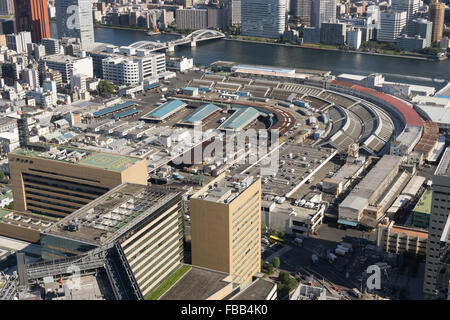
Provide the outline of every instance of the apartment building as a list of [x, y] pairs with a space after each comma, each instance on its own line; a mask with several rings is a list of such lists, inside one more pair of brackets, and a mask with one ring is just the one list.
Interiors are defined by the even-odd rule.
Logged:
[[251, 283], [253, 275], [260, 271], [261, 255], [261, 182], [260, 178], [255, 179], [251, 176], [242, 176], [238, 175], [231, 177], [220, 176], [191, 197], [190, 201], [192, 264], [231, 274], [234, 282], [244, 287]]
[[56, 54], [47, 56], [46, 56], [39, 60], [39, 69], [42, 73], [46, 66], [47, 67], [60, 72], [64, 83], [69, 83], [72, 75], [75, 74], [83, 74], [89, 77], [93, 77], [93, 63], [91, 57], [77, 57], [61, 54]]

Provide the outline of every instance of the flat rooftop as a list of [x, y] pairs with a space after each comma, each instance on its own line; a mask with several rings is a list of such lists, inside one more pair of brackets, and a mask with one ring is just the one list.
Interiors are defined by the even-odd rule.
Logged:
[[143, 160], [139, 158], [117, 154], [99, 152], [72, 147], [57, 145], [42, 145], [50, 147], [48, 151], [44, 151], [40, 150], [27, 148], [28, 149], [19, 148], [11, 152], [12, 155], [19, 155], [33, 158], [37, 158], [80, 165], [90, 167], [99, 168], [111, 171], [121, 172], [140, 161]]
[[431, 213], [432, 195], [432, 191], [431, 189], [427, 189], [423, 194], [417, 203], [413, 210], [413, 211], [418, 213], [429, 214]]
[[222, 178], [217, 179], [194, 195], [193, 198], [201, 199], [202, 200], [220, 203], [230, 203], [238, 196], [249, 187], [256, 181], [253, 176], [236, 175], [234, 176], [226, 176]]
[[262, 279], [258, 279], [242, 291], [232, 298], [232, 300], [265, 300], [271, 292], [276, 284], [273, 282]]
[[48, 227], [53, 223], [56, 222], [56, 219], [48, 218], [37, 214], [27, 213], [11, 210], [0, 208], [0, 223], [3, 223], [32, 230], [41, 231]]
[[230, 275], [222, 272], [195, 266], [192, 266], [192, 268], [158, 300], [205, 300], [230, 284]]
[[179, 192], [154, 186], [147, 186], [128, 183], [124, 183], [116, 187], [85, 206], [74, 212], [44, 231], [44, 233], [85, 242], [95, 245], [103, 245], [115, 240], [134, 225], [158, 209], [170, 200], [177, 196]]

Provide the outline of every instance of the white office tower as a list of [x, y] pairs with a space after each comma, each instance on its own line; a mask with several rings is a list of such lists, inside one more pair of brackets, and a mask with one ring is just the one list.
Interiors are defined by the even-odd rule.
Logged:
[[30, 68], [26, 68], [21, 71], [22, 80], [24, 84], [25, 83], [29, 85], [31, 90], [33, 90], [39, 87], [39, 74], [38, 70]]
[[404, 31], [406, 24], [406, 18], [407, 14], [406, 11], [398, 12], [400, 11], [384, 11], [386, 12], [381, 12], [380, 17], [380, 28], [377, 35], [377, 40], [381, 42], [395, 42], [398, 36]]
[[92, 0], [58, 0], [56, 3], [56, 15], [58, 34], [59, 38], [65, 37], [74, 38], [79, 38], [81, 42], [81, 47], [85, 50], [91, 49], [94, 43], [94, 33], [92, 9]]
[[229, 19], [229, 23], [232, 25], [241, 25], [241, 9], [242, 3], [241, 5], [241, 0], [227, 0], [226, 5], [228, 8]]
[[378, 29], [380, 28], [380, 9], [378, 6], [374, 5], [371, 5], [366, 8], [367, 20], [367, 24], [370, 25], [375, 25], [375, 28]]
[[312, 0], [311, 8], [311, 12], [310, 25], [313, 27], [319, 28], [323, 22], [336, 22], [336, 9], [337, 5], [335, 0]]
[[346, 31], [346, 37], [347, 43], [350, 48], [359, 49], [359, 48], [361, 44], [362, 34], [361, 29], [351, 29]]
[[242, 20], [242, 35], [278, 39], [283, 35], [286, 25], [286, 0], [246, 0], [242, 2], [241, 18]]
[[6, 39], [7, 47], [12, 50], [16, 51], [18, 53], [22, 53], [27, 52], [27, 44], [32, 44], [31, 33], [27, 31], [24, 31], [17, 34], [12, 34], [6, 35]]
[[392, 2], [391, 9], [397, 11], [406, 11], [407, 13], [407, 20], [409, 20], [413, 18], [419, 10], [420, 4], [420, 0], [392, 0]]
[[447, 148], [437, 168], [433, 177], [432, 194], [432, 202], [429, 223], [427, 248], [426, 249], [426, 261], [424, 283], [423, 293], [424, 293], [423, 299], [445, 299], [447, 292], [442, 292], [441, 288], [442, 284], [440, 280], [441, 277], [440, 272], [442, 268], [441, 261], [442, 248], [441, 244], [441, 240], [443, 233], [450, 211], [450, 148]]
[[291, 8], [291, 14], [299, 19], [306, 24], [309, 25], [311, 13], [311, 0], [291, 0], [290, 6]]

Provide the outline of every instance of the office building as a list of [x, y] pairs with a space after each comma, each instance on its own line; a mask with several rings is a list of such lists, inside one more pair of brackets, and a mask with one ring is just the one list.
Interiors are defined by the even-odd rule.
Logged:
[[431, 211], [429, 220], [428, 239], [426, 257], [425, 274], [423, 291], [425, 299], [431, 299], [442, 298], [438, 285], [438, 279], [440, 275], [440, 263], [442, 251], [441, 244], [441, 239], [443, 235], [443, 231], [450, 214], [450, 148], [447, 148], [444, 153], [433, 177], [433, 188], [431, 204]]
[[290, 6], [291, 8], [291, 14], [295, 17], [299, 18], [306, 26], [308, 26], [310, 22], [311, 10], [311, 0], [291, 0]]
[[56, 6], [56, 15], [58, 34], [59, 38], [67, 37], [70, 38], [79, 38], [81, 43], [81, 48], [85, 50], [91, 49], [94, 43], [94, 33], [92, 9], [92, 0], [59, 0], [55, 2]]
[[438, 42], [442, 39], [443, 33], [444, 23], [445, 5], [444, 3], [440, 3], [439, 0], [431, 0], [430, 4], [429, 5], [429, 19], [432, 23], [432, 37], [431, 41], [434, 42]]
[[43, 57], [39, 62], [39, 69], [41, 72], [45, 70], [45, 66], [51, 69], [56, 70], [60, 72], [64, 83], [69, 83], [72, 75], [75, 74], [83, 74], [89, 77], [93, 77], [93, 65], [91, 57], [84, 57], [82, 58], [59, 54], [55, 54], [57, 55], [52, 55]]
[[242, 0], [227, 0], [225, 3], [225, 8], [227, 9], [228, 17], [228, 24], [233, 26], [240, 25], [241, 25], [241, 9], [242, 3], [241, 5]]
[[151, 53], [150, 51], [143, 49], [137, 49], [129, 47], [109, 47], [106, 51], [94, 53], [91, 54], [94, 60], [94, 66], [100, 63], [102, 69], [101, 73], [103, 79], [114, 82], [115, 83], [129, 85], [141, 83], [145, 80], [157, 78], [161, 74], [166, 72], [166, 62], [164, 53]]
[[305, 27], [303, 30], [303, 41], [306, 43], [320, 43], [320, 28], [310, 27]]
[[336, 0], [312, 0], [311, 7], [311, 14], [310, 23], [311, 27], [320, 28], [323, 22], [334, 22], [336, 19]]
[[31, 31], [32, 41], [35, 43], [39, 43], [44, 38], [50, 37], [50, 32], [48, 11], [47, 0], [15, 0], [15, 10], [16, 32], [27, 31]]
[[181, 193], [176, 190], [151, 186], [146, 186], [129, 183], [124, 183], [114, 188], [55, 224], [41, 233], [42, 258], [46, 260], [52, 260], [80, 256], [84, 254], [93, 255], [104, 252], [107, 258], [103, 265], [107, 270], [109, 280], [113, 285], [113, 289], [116, 299], [141, 299], [149, 295], [156, 288], [182, 266], [183, 256], [183, 239], [181, 205]]
[[247, 0], [242, 3], [241, 11], [242, 27], [242, 35], [248, 36], [279, 39], [283, 35], [286, 25], [286, 0]]
[[27, 52], [27, 45], [31, 43], [32, 43], [31, 33], [29, 32], [20, 32], [17, 34], [10, 34], [6, 35], [6, 39], [7, 47], [12, 50], [16, 51], [18, 53], [23, 53]]
[[426, 39], [422, 38], [417, 35], [411, 37], [406, 35], [407, 34], [402, 34], [404, 35], [399, 36], [396, 41], [398, 47], [405, 51], [411, 52], [418, 51], [423, 49], [428, 46], [427, 45]]
[[28, 84], [31, 90], [33, 90], [39, 87], [39, 73], [37, 69], [27, 68], [26, 68], [21, 71], [21, 74], [23, 82], [24, 83]]
[[418, 0], [392, 0], [391, 9], [395, 11], [406, 11], [407, 13], [407, 20], [412, 20], [415, 16], [419, 10], [420, 5], [420, 1]]
[[58, 39], [48, 38], [44, 38], [41, 43], [45, 48], [45, 54], [48, 55], [59, 54], [60, 52], [60, 44]]
[[14, 15], [14, 0], [0, 0], [0, 15], [5, 16], [9, 16]]
[[176, 20], [177, 28], [183, 30], [189, 30], [208, 29], [208, 9], [176, 9]]
[[380, 13], [380, 28], [377, 35], [377, 40], [381, 42], [395, 42], [398, 36], [404, 32], [406, 25], [406, 18], [407, 14], [405, 10], [400, 12], [396, 11], [386, 11]]
[[15, 33], [15, 24], [13, 19], [0, 19], [0, 35], [4, 35], [11, 34]]
[[359, 48], [361, 44], [362, 34], [361, 29], [354, 28], [351, 29], [347, 30], [346, 36], [346, 40], [349, 47], [355, 49], [359, 49]]
[[77, 210], [121, 183], [128, 182], [147, 185], [146, 160], [137, 158], [61, 146], [46, 145], [30, 146], [25, 135], [23, 138], [24, 127], [19, 135], [21, 147], [8, 154], [15, 209], [19, 211], [29, 211], [40, 214], [58, 217], [64, 217]]
[[422, 18], [420, 18], [412, 20], [411, 25], [411, 36], [415, 36], [416, 35], [420, 37], [421, 38], [425, 39], [425, 47], [427, 47], [431, 46], [432, 30], [432, 22]]
[[323, 22], [320, 29], [320, 42], [323, 43], [328, 44], [343, 45], [346, 41], [346, 25], [347, 24], [343, 23]]
[[234, 176], [232, 177], [220, 177], [209, 184], [191, 197], [190, 203], [192, 264], [231, 274], [234, 282], [239, 284], [243, 287], [251, 283], [253, 275], [260, 271], [261, 253], [260, 239], [261, 235], [261, 179], [255, 179], [251, 176]]

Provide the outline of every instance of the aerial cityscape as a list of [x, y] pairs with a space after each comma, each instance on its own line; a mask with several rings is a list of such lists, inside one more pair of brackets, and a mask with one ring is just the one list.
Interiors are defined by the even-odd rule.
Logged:
[[[152, 300], [156, 306], [164, 300], [181, 301], [173, 310], [178, 316], [201, 315], [208, 317], [273, 314], [275, 300], [291, 301], [284, 306], [297, 310], [304, 300], [413, 300], [450, 300], [450, 0], [0, 0], [0, 303], [6, 300]], [[201, 305], [204, 300], [224, 301], [228, 304]]]

